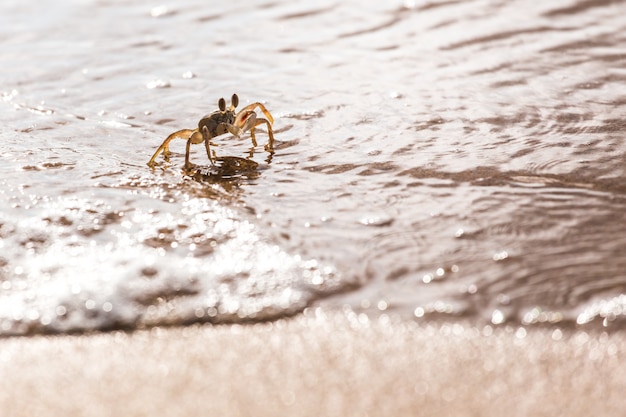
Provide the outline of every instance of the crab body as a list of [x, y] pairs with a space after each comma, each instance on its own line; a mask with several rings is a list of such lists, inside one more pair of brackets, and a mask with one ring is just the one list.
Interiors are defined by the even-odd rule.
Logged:
[[[259, 124], [266, 124], [269, 140], [265, 147], [268, 152], [272, 153], [274, 139], [272, 127], [273, 117], [262, 103], [256, 102], [245, 107], [239, 112], [235, 112], [238, 102], [238, 96], [234, 93], [231, 99], [231, 104], [227, 109], [225, 100], [221, 97], [218, 102], [219, 109], [201, 118], [196, 129], [183, 129], [170, 134], [156, 151], [148, 163], [153, 168], [157, 157], [162, 151], [166, 160], [170, 157], [169, 143], [177, 137], [187, 140], [185, 160], [185, 169], [190, 169], [192, 165], [189, 160], [191, 144], [199, 144], [204, 142], [209, 160], [213, 165], [213, 158], [211, 154], [210, 143], [212, 138], [228, 133], [238, 137], [246, 131], [250, 131], [252, 143], [256, 146], [254, 131]], [[257, 106], [267, 118], [257, 117], [255, 110]]]

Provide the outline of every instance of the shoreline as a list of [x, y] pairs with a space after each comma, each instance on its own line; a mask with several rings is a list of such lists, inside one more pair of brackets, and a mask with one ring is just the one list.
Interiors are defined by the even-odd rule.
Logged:
[[478, 329], [458, 324], [431, 324], [373, 321], [333, 313], [314, 317], [305, 315], [270, 323], [250, 325], [203, 325], [84, 335], [19, 337], [0, 339], [0, 411], [6, 416], [191, 416], [195, 415], [288, 416], [336, 415], [349, 416], [410, 415], [431, 416], [556, 416], [619, 415], [626, 407], [626, 376], [621, 365], [626, 354], [626, 334], [617, 332], [613, 334], [531, 329], [522, 332], [497, 327], [488, 336]]

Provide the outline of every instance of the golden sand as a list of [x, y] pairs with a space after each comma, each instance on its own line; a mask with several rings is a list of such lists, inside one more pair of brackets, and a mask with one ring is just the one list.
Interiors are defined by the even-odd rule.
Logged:
[[333, 315], [320, 317], [305, 316], [262, 325], [198, 326], [75, 336], [46, 336], [0, 339], [0, 415], [5, 416], [304, 416], [562, 416], [621, 415], [626, 408], [625, 337], [621, 334], [586, 333], [578, 331], [504, 328], [490, 330], [448, 324], [424, 326], [406, 322], [370, 321], [358, 316]]

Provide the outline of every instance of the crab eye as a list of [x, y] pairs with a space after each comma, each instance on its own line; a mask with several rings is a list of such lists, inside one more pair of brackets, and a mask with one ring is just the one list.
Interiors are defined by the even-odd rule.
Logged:
[[237, 94], [233, 94], [232, 98], [231, 99], [231, 103], [233, 108], [234, 108], [238, 106], [238, 98]]
[[224, 99], [225, 98], [220, 98], [218, 102], [218, 105], [221, 112], [225, 111], [226, 107], [226, 103]]

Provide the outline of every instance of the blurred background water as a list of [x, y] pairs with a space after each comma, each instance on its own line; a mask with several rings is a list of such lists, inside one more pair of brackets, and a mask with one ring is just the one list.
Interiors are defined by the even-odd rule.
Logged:
[[[623, 323], [626, 303], [626, 120], [623, 113], [626, 100], [626, 3], [607, 0], [556, 0], [536, 4], [525, 1], [284, 1], [180, 2], [68, 0], [43, 7], [38, 2], [8, 0], [0, 5], [0, 335], [64, 332], [200, 322], [231, 323], [288, 317], [308, 308], [347, 308], [358, 314], [395, 314], [415, 320], [466, 320], [478, 324], [547, 325], [620, 328]], [[247, 168], [216, 176], [201, 145], [196, 146], [191, 160], [201, 166], [196, 176], [183, 173], [184, 141], [172, 142], [173, 157], [151, 169], [145, 163], [167, 135], [179, 129], [195, 127], [200, 117], [216, 108], [218, 98], [239, 94], [241, 106], [260, 100], [275, 115], [276, 152], [271, 156], [262, 149], [268, 135], [259, 129], [255, 148], [247, 136], [216, 138], [214, 149], [223, 161], [251, 160]]]

